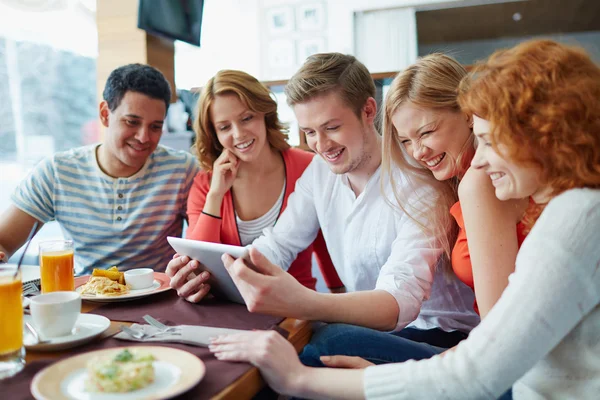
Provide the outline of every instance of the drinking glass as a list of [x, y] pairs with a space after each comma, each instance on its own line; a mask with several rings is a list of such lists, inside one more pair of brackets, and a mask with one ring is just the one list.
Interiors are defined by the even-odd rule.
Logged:
[[23, 317], [22, 294], [22, 284], [20, 271], [15, 277], [17, 266], [13, 264], [0, 264], [0, 380], [14, 375], [23, 369], [25, 364], [25, 350], [23, 346]]
[[39, 246], [40, 252], [40, 261], [41, 291], [43, 294], [57, 291], [74, 291], [74, 256], [73, 241], [67, 240], [42, 241]]

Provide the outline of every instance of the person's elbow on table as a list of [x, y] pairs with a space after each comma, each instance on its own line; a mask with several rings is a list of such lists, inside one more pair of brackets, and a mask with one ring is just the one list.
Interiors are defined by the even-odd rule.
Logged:
[[210, 286], [207, 282], [211, 275], [206, 271], [196, 274], [201, 264], [196, 260], [192, 260], [188, 257], [175, 254], [173, 258], [168, 264], [165, 272], [170, 278], [170, 286], [177, 291], [178, 295], [188, 301], [195, 303], [200, 301], [210, 292]]

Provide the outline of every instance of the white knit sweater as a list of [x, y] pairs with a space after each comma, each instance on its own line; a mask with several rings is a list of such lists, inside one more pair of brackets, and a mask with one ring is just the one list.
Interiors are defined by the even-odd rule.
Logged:
[[453, 352], [427, 360], [371, 367], [366, 370], [364, 388], [366, 397], [370, 399], [490, 399], [498, 397], [512, 386], [514, 399], [600, 399], [600, 190], [574, 189], [557, 196], [548, 205], [521, 247], [516, 262], [516, 270], [509, 280], [509, 285], [497, 303], [487, 316]]

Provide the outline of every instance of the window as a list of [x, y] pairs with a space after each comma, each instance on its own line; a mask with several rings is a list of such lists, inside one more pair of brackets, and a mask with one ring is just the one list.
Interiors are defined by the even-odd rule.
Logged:
[[[97, 35], [95, 17], [95, 1], [40, 0], [24, 2], [9, 0], [0, 0], [0, 117], [2, 121], [0, 128], [0, 212], [4, 212], [11, 203], [10, 196], [19, 183], [40, 160], [56, 152], [99, 141], [100, 135], [97, 119], [96, 78]], [[50, 222], [36, 238], [61, 236], [57, 225]], [[32, 246], [30, 253], [37, 254], [36, 246]]]

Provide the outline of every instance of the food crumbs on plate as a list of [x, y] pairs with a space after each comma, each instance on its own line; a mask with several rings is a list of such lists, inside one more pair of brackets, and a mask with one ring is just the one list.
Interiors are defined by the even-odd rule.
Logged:
[[112, 392], [121, 393], [133, 391], [146, 387], [154, 381], [155, 376], [153, 364], [155, 357], [148, 353], [133, 351], [126, 349], [111, 357], [96, 357], [87, 362], [87, 366], [88, 378], [86, 382], [86, 390], [89, 392]]
[[79, 290], [80, 294], [85, 295], [94, 295], [115, 296], [122, 295], [128, 293], [130, 289], [128, 285], [121, 284], [108, 278], [99, 276], [92, 276], [85, 284], [81, 286]]

